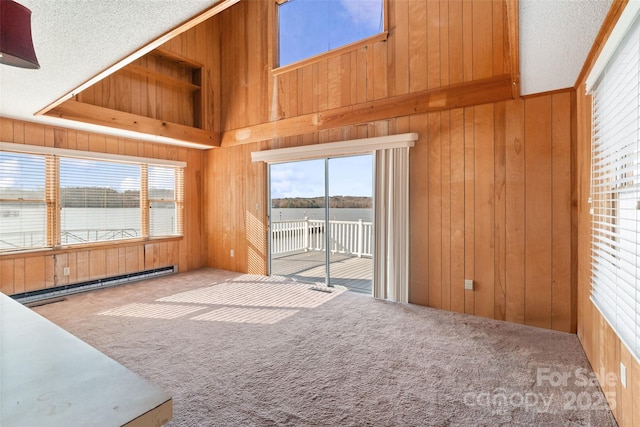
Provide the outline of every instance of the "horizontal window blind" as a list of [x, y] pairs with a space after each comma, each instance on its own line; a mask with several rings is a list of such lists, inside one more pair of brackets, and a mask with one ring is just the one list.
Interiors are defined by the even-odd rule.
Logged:
[[592, 300], [631, 352], [640, 360], [640, 229], [640, 126], [639, 118], [640, 112], [640, 31], [637, 21], [614, 54], [593, 88], [593, 114], [591, 184], [592, 240]]
[[151, 166], [148, 169], [149, 225], [149, 230], [150, 236], [155, 237], [177, 235], [181, 234], [181, 230], [178, 226], [179, 220], [179, 209], [182, 209], [182, 205], [178, 203], [178, 196], [184, 192], [182, 188], [177, 189], [176, 186], [182, 186], [182, 168]]
[[0, 253], [42, 248], [53, 248], [69, 245], [160, 237], [179, 236], [183, 234], [184, 162], [123, 156], [0, 142]]
[[16, 153], [0, 152], [0, 252], [47, 247], [47, 204], [45, 188], [46, 163], [45, 156]]
[[125, 164], [113, 162], [67, 158], [60, 158], [60, 175], [61, 239], [62, 245], [138, 238], [142, 236], [140, 203], [140, 179], [141, 169], [139, 165]]

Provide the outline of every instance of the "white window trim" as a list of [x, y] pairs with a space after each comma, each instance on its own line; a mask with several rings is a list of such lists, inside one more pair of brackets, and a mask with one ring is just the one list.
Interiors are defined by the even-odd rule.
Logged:
[[378, 150], [406, 147], [413, 147], [418, 137], [418, 133], [407, 133], [395, 135], [351, 140], [330, 143], [314, 144], [310, 145], [251, 152], [252, 162], [278, 163], [329, 157], [335, 157], [373, 153]]
[[617, 50], [622, 41], [631, 28], [637, 17], [640, 12], [640, 1], [632, 1], [628, 2], [624, 10], [601, 51], [589, 74], [586, 79], [586, 93], [590, 94], [594, 86], [599, 79], [607, 65]]

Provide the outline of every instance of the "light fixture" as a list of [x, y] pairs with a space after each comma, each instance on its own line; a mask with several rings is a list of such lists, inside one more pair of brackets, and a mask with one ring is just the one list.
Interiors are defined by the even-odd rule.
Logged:
[[27, 8], [11, 0], [0, 0], [0, 63], [23, 68], [34, 69], [40, 68], [34, 49], [32, 41], [31, 22], [31, 11]]

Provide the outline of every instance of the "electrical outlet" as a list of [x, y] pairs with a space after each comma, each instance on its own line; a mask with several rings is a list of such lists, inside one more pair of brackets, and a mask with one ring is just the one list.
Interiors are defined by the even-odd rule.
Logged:
[[70, 274], [70, 268], [68, 267], [64, 267], [63, 271], [63, 275], [65, 276], [69, 276]]
[[626, 367], [621, 361], [620, 366], [620, 379], [621, 383], [625, 389], [627, 387], [626, 374]]
[[474, 281], [471, 279], [465, 279], [464, 282], [464, 289], [467, 290], [474, 290]]
[[230, 252], [230, 257], [234, 257], [235, 256], [235, 252], [234, 249], [231, 249]]

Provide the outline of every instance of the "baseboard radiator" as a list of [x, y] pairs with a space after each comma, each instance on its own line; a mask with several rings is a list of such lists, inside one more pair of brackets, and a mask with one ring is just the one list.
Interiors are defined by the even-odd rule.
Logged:
[[32, 291], [11, 295], [14, 300], [26, 305], [32, 305], [49, 300], [58, 300], [69, 295], [123, 284], [162, 276], [177, 273], [177, 266], [169, 266], [160, 268], [153, 269], [132, 273], [91, 280], [73, 284]]

